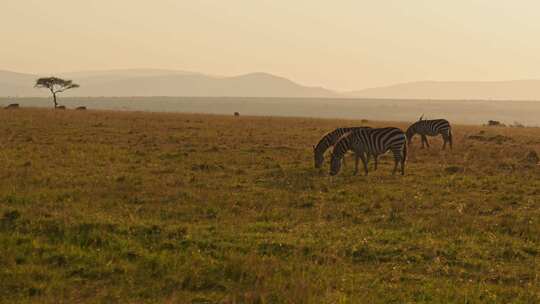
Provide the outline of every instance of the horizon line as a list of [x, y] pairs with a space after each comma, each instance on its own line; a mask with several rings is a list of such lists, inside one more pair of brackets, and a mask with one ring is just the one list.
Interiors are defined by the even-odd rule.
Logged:
[[[336, 93], [347, 94], [372, 89], [376, 89], [410, 84], [427, 83], [498, 83], [511, 82], [534, 81], [540, 81], [540, 78], [526, 78], [495, 80], [437, 80], [429, 79], [405, 81], [360, 88], [359, 89], [343, 90], [331, 88], [321, 85], [306, 85], [294, 79], [274, 73], [260, 71], [228, 75], [221, 75], [209, 74], [180, 69], [160, 68], [151, 68], [136, 67], [132, 68], [123, 68], [101, 69], [77, 70], [47, 73], [35, 72], [26, 72], [16, 71], [9, 69], [0, 68], [0, 72], [5, 72], [31, 76], [41, 77], [65, 74], [86, 73], [112, 72], [119, 71], [158, 71], [182, 73], [188, 73], [196, 75], [219, 78], [230, 78], [253, 75], [259, 74], [263, 74], [287, 80], [299, 85], [312, 88], [322, 88]], [[165, 75], [158, 75], [154, 76], [143, 76], [146, 77], [150, 77], [167, 76]]]

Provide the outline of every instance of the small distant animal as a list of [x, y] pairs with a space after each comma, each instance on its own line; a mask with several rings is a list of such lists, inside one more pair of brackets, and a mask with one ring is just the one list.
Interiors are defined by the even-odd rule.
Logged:
[[86, 106], [80, 106], [75, 109], [76, 110], [87, 110]]
[[500, 123], [502, 122], [491, 120], [488, 121], [488, 126], [504, 126], [504, 124]]
[[401, 166], [401, 174], [405, 175], [405, 164], [407, 157], [407, 142], [405, 133], [401, 129], [390, 127], [385, 128], [363, 129], [352, 131], [340, 138], [334, 147], [330, 164], [330, 175], [335, 175], [339, 173], [341, 166], [342, 160], [346, 152], [350, 150], [354, 151], [356, 156], [355, 165], [355, 176], [358, 172], [358, 162], [360, 158], [363, 162], [365, 174], [368, 175], [368, 164], [370, 156], [373, 156], [375, 161], [375, 170], [377, 170], [379, 156], [385, 153], [389, 150], [393, 152], [395, 162], [392, 175], [396, 173], [399, 163]]
[[370, 128], [368, 127], [344, 127], [342, 128], [338, 128], [333, 131], [328, 133], [321, 138], [317, 144], [317, 145], [313, 146], [314, 158], [314, 165], [316, 169], [321, 168], [324, 161], [324, 154], [328, 148], [334, 146], [337, 141], [343, 136], [349, 132], [358, 129]]
[[410, 145], [413, 138], [415, 134], [419, 134], [421, 136], [422, 148], [425, 148], [424, 144], [429, 148], [430, 146], [426, 136], [435, 136], [442, 135], [444, 143], [442, 149], [446, 149], [446, 145], [448, 142], [452, 150], [453, 138], [450, 124], [446, 119], [423, 120], [423, 114], [418, 121], [414, 123], [408, 128], [406, 132], [408, 144]]
[[15, 104], [10, 104], [6, 106], [5, 105], [5, 109], [16, 109], [20, 107], [18, 103], [13, 103]]
[[66, 110], [66, 107], [63, 105], [59, 105], [61, 106], [58, 106], [54, 109], [59, 110]]
[[234, 116], [237, 116], [235, 117], [240, 116], [240, 113], [238, 112], [234, 112]]

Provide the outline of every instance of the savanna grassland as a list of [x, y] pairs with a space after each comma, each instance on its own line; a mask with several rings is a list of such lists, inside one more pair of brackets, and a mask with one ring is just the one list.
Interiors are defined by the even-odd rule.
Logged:
[[[313, 170], [312, 147], [323, 134], [338, 126], [361, 125], [359, 121], [92, 111], [56, 111], [45, 109], [0, 110], [0, 303], [394, 303], [540, 303], [540, 166], [526, 156], [532, 151], [540, 152], [540, 128], [492, 128], [476, 126], [454, 126], [454, 151], [440, 151], [441, 139], [431, 139], [432, 149], [420, 150], [418, 137], [413, 143], [405, 176], [391, 176], [393, 161], [390, 156], [382, 157], [379, 170], [367, 176], [352, 176], [352, 157], [338, 177], [329, 177], [326, 171]], [[368, 122], [364, 125], [407, 127], [404, 123]]]

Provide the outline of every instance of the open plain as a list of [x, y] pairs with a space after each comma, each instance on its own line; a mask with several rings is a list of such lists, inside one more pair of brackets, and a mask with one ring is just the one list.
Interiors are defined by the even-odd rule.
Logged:
[[367, 176], [352, 176], [353, 159], [349, 157], [344, 170], [337, 177], [329, 178], [327, 162], [323, 171], [313, 169], [312, 147], [324, 133], [338, 126], [396, 126], [406, 129], [407, 123], [299, 118], [231, 116], [220, 116], [191, 114], [24, 109], [0, 111], [0, 303], [73, 303], [86, 302], [123, 303], [175, 303], [540, 303], [540, 166], [535, 162], [532, 151], [540, 152], [540, 128], [511, 128], [454, 125], [454, 150], [440, 151], [441, 140], [430, 138], [431, 149], [420, 150], [418, 136], [409, 151], [406, 176], [390, 175], [393, 162], [389, 155], [382, 158], [379, 170]]

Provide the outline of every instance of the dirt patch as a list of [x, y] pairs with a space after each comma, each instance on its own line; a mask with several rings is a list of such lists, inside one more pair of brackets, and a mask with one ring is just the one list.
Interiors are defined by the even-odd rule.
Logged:
[[464, 172], [464, 168], [463, 167], [455, 166], [449, 166], [445, 168], [445, 172], [449, 174], [463, 173]]

